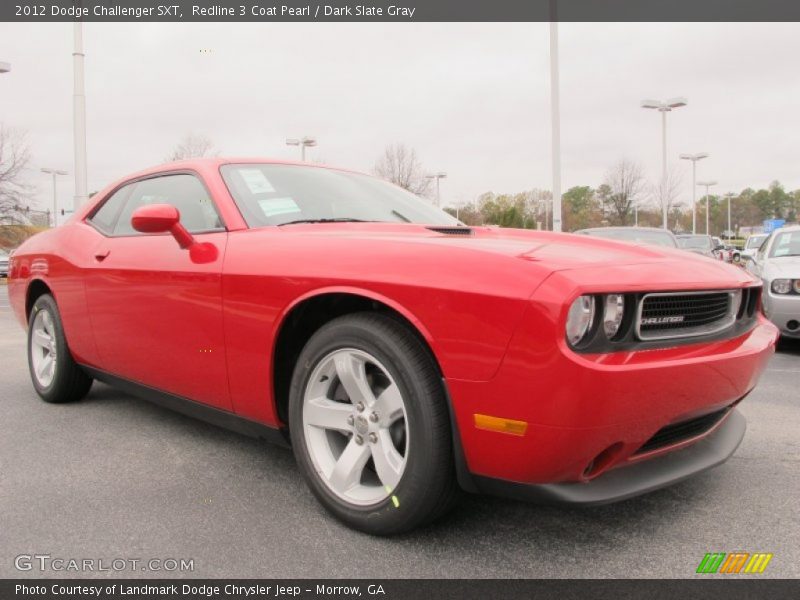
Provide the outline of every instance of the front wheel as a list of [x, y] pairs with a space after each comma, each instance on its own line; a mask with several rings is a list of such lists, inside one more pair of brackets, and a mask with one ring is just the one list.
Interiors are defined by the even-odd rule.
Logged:
[[41, 398], [47, 402], [60, 403], [75, 401], [85, 397], [94, 381], [75, 363], [68, 348], [58, 308], [52, 295], [45, 294], [38, 298], [32, 307], [28, 329], [28, 358], [30, 374], [34, 387]]
[[385, 535], [407, 531], [435, 519], [453, 505], [458, 489], [455, 479], [449, 416], [440, 378], [430, 355], [414, 334], [404, 325], [388, 317], [367, 312], [334, 319], [313, 335], [298, 359], [291, 386], [289, 424], [294, 453], [306, 481], [318, 499], [332, 514], [352, 527], [368, 533]]

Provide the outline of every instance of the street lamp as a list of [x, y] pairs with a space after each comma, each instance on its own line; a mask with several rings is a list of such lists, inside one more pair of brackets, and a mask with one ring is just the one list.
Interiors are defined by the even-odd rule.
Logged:
[[11, 71], [11, 67], [10, 63], [0, 61], [0, 73], [7, 73]]
[[727, 228], [729, 239], [731, 236], [732, 231], [731, 228], [731, 204], [732, 198], [736, 196], [736, 193], [732, 192], [727, 192], [729, 193], [724, 194], [728, 201], [727, 206]]
[[53, 189], [53, 227], [56, 227], [57, 223], [57, 203], [56, 184], [56, 180], [57, 176], [62, 175], [67, 175], [68, 173], [62, 170], [47, 168], [42, 168], [41, 172], [52, 175]]
[[556, 0], [550, 0], [550, 71], [551, 113], [551, 143], [552, 167], [553, 231], [562, 232], [562, 207], [561, 176], [560, 101], [559, 97], [560, 87], [559, 61], [558, 54], [559, 45], [558, 36], [558, 27], [557, 4]]
[[460, 200], [453, 203], [452, 206], [454, 206], [456, 212], [455, 217], [458, 221], [459, 218], [460, 210], [462, 208], [466, 205], [466, 201]]
[[708, 157], [709, 153], [699, 153], [695, 154], [680, 154], [680, 159], [688, 160], [692, 160], [692, 233], [696, 235], [696, 165], [697, 161], [701, 160]]
[[708, 179], [707, 181], [698, 181], [696, 185], [704, 186], [706, 190], [706, 235], [710, 235], [709, 228], [710, 217], [709, 194], [709, 188], [719, 182]]
[[436, 206], [439, 207], [440, 205], [440, 179], [448, 177], [446, 172], [439, 172], [435, 174], [426, 175], [426, 178], [431, 179], [436, 179]]
[[286, 145], [291, 146], [300, 146], [301, 150], [301, 160], [305, 163], [305, 151], [306, 147], [313, 147], [317, 145], [317, 142], [315, 138], [307, 137], [303, 137], [302, 139], [292, 138], [286, 138]]
[[73, 204], [75, 210], [88, 201], [87, 164], [86, 117], [85, 85], [84, 78], [84, 60], [82, 22], [74, 22], [73, 37], [74, 44], [73, 57], [73, 130], [75, 181], [75, 188]]
[[[663, 101], [649, 99], [643, 100], [640, 104], [642, 108], [658, 110], [662, 115], [662, 186], [666, 186], [667, 170], [666, 114], [674, 109], [687, 105], [687, 99], [683, 97], [676, 97]], [[667, 207], [663, 197], [661, 198], [662, 204], [662, 214], [663, 228], [667, 230]]]

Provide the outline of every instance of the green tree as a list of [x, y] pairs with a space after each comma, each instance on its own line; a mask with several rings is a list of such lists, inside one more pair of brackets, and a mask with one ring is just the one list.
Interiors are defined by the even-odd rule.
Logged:
[[589, 227], [595, 224], [598, 211], [598, 203], [596, 199], [594, 190], [588, 186], [574, 186], [565, 192], [562, 196], [562, 205], [564, 226], [564, 230], [569, 231], [573, 231]]

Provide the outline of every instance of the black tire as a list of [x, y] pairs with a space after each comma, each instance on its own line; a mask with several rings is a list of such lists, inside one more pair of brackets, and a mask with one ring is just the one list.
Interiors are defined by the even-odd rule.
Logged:
[[[369, 534], [387, 535], [405, 532], [431, 522], [449, 510], [454, 504], [460, 492], [455, 475], [450, 419], [442, 382], [429, 351], [408, 327], [394, 319], [375, 313], [356, 313], [338, 318], [321, 327], [308, 342], [298, 358], [290, 387], [289, 424], [294, 454], [305, 480], [316, 497], [331, 514], [351, 527]], [[306, 443], [303, 422], [303, 408], [304, 394], [311, 375], [317, 365], [333, 351], [351, 348], [365, 352], [375, 357], [387, 368], [402, 394], [409, 431], [407, 462], [400, 480], [393, 492], [393, 497], [368, 506], [352, 504], [335, 495], [314, 468]]]
[[[66, 341], [58, 307], [53, 297], [47, 293], [38, 298], [32, 308], [28, 326], [28, 362], [32, 383], [37, 393], [44, 401], [52, 403], [63, 403], [76, 401], [85, 397], [88, 393], [94, 380], [82, 370], [75, 362], [70, 352]], [[34, 370], [32, 341], [33, 337], [34, 325], [37, 315], [44, 311], [48, 312], [54, 331], [56, 353], [55, 370], [52, 380], [47, 386], [41, 384]]]

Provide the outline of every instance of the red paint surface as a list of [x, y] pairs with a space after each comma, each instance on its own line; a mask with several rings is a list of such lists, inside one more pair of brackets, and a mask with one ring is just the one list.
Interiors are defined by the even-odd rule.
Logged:
[[[447, 381], [469, 467], [475, 473], [525, 482], [577, 481], [589, 460], [614, 443], [623, 445], [614, 462], [622, 462], [663, 425], [726, 405], [746, 394], [755, 384], [774, 348], [776, 329], [762, 318], [750, 333], [735, 339], [659, 350], [592, 355], [575, 355], [564, 342], [564, 324], [569, 303], [583, 293], [736, 288], [756, 283], [744, 270], [680, 251], [632, 246], [585, 236], [476, 227], [473, 236], [446, 236], [413, 224], [333, 223], [247, 229], [219, 174], [220, 159], [171, 164], [170, 170], [193, 170], [205, 181], [228, 231], [193, 236], [196, 246], [183, 251], [170, 234], [107, 238], [84, 221], [92, 208], [123, 182], [159, 171], [141, 172], [105, 189], [61, 227], [35, 236], [21, 246], [12, 259], [8, 292], [20, 322], [26, 323], [26, 295], [33, 280], [43, 281], [55, 294], [71, 350], [79, 362], [268, 424], [279, 425], [272, 393], [272, 360], [275, 340], [284, 318], [297, 303], [323, 293], [348, 292], [383, 302], [405, 316], [427, 341]], [[474, 428], [474, 412], [529, 422], [527, 433], [522, 438]]]

